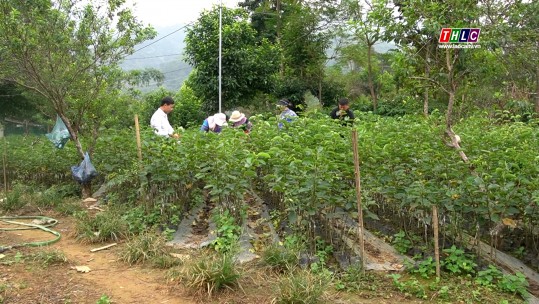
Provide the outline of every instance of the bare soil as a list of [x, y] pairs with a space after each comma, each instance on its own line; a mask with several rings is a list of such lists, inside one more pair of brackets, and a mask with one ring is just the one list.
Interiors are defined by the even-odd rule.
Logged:
[[[20, 262], [9, 265], [0, 264], [0, 285], [6, 286], [4, 292], [4, 303], [96, 303], [104, 294], [115, 303], [196, 303], [196, 301], [185, 296], [171, 285], [166, 282], [163, 271], [139, 266], [133, 267], [118, 261], [117, 256], [118, 246], [93, 253], [89, 250], [102, 246], [102, 244], [81, 244], [73, 238], [73, 224], [69, 218], [62, 218], [54, 217], [60, 221], [53, 229], [62, 234], [62, 239], [46, 249], [56, 248], [67, 257], [68, 263], [43, 267], [23, 258], [43, 248], [23, 247], [4, 252], [6, 256], [1, 261], [11, 259], [18, 253], [23, 257]], [[51, 239], [52, 235], [38, 230], [0, 232], [0, 244], [14, 244], [24, 242]], [[81, 273], [71, 268], [75, 266], [87, 266], [92, 270], [87, 273]]]
[[[89, 251], [108, 244], [81, 244], [74, 236], [74, 223], [72, 218], [52, 213], [48, 216], [58, 219], [59, 224], [52, 228], [62, 234], [62, 239], [49, 247], [23, 247], [9, 250], [0, 254], [0, 303], [32, 304], [99, 303], [100, 298], [105, 296], [111, 301], [102, 303], [165, 303], [169, 304], [180, 303], [246, 303], [272, 303], [278, 292], [276, 288], [279, 276], [270, 272], [255, 261], [242, 267], [243, 276], [240, 282], [241, 288], [221, 292], [211, 298], [190, 293], [183, 285], [166, 279], [166, 270], [157, 269], [142, 265], [130, 266], [118, 260], [119, 252], [125, 244], [120, 242], [115, 246], [105, 250], [94, 252]], [[355, 293], [331, 291], [331, 303], [364, 303], [368, 304], [411, 303], [439, 303], [440, 301], [419, 300], [397, 291], [385, 274], [381, 274], [375, 285]], [[53, 235], [37, 230], [0, 231], [0, 245], [9, 245], [25, 242], [52, 239]], [[45, 266], [31, 256], [40, 251], [53, 249], [62, 252], [68, 259], [67, 263]], [[73, 266], [88, 266], [91, 272], [85, 273], [77, 272]], [[5, 223], [0, 223], [0, 227], [6, 227]], [[462, 300], [454, 303], [464, 303]]]

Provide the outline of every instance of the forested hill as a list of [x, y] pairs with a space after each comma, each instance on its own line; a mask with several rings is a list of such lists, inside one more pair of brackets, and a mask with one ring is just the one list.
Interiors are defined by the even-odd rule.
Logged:
[[[146, 42], [136, 47], [136, 52], [125, 59], [121, 65], [123, 69], [127, 70], [151, 68], [155, 68], [163, 73], [165, 77], [163, 85], [166, 89], [173, 91], [177, 91], [192, 69], [192, 67], [182, 60], [182, 54], [184, 47], [185, 32], [182, 25], [176, 25], [168, 27], [156, 28], [158, 35], [154, 40]], [[151, 91], [157, 87], [156, 82], [151, 82], [150, 85], [138, 88], [145, 92]]]
[[[158, 35], [154, 40], [145, 42], [136, 48], [137, 51], [132, 55], [127, 57], [121, 65], [123, 69], [128, 70], [150, 68], [154, 68], [160, 71], [164, 74], [165, 78], [163, 85], [167, 90], [174, 91], [178, 90], [183, 82], [188, 76], [192, 69], [192, 67], [182, 60], [184, 45], [185, 47], [184, 39], [186, 34], [182, 24], [166, 27], [156, 28]], [[379, 53], [385, 53], [390, 49], [395, 48], [394, 44], [382, 42], [375, 45], [375, 50]], [[153, 81], [149, 86], [139, 87], [140, 91], [147, 92], [152, 91], [159, 86]], [[332, 54], [333, 50], [328, 50], [327, 54]], [[328, 62], [331, 65], [333, 61]]]

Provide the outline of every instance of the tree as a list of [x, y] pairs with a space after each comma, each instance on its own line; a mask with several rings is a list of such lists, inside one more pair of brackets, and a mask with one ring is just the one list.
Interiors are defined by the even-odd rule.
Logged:
[[494, 25], [499, 29], [495, 32], [502, 32], [503, 41], [499, 41], [504, 52], [498, 53], [502, 56], [502, 60], [509, 66], [508, 73], [512, 84], [516, 84], [531, 95], [535, 95], [534, 109], [536, 113], [539, 113], [539, 3], [535, 1], [526, 2], [522, 1], [501, 2], [495, 1], [487, 1], [489, 4], [496, 3], [498, 17], [502, 17], [504, 22], [498, 22]]
[[[109, 102], [119, 94], [118, 80], [123, 74], [118, 67], [118, 62], [127, 55], [133, 54], [135, 45], [155, 36], [155, 31], [150, 27], [145, 27], [136, 20], [129, 9], [123, 7], [124, 0], [111, 0], [93, 5], [81, 0], [60, 0], [56, 1], [42, 0], [31, 1], [17, 0], [1, 0], [0, 5], [0, 73], [1, 78], [35, 92], [45, 98], [67, 127], [81, 159], [85, 156], [80, 139], [83, 132], [91, 136], [91, 141], [87, 149], [91, 154], [97, 139], [101, 120], [107, 114]], [[83, 186], [83, 196], [89, 196], [91, 189], [89, 184]]]
[[[242, 9], [232, 9], [222, 8], [222, 97], [224, 109], [248, 104], [250, 100], [257, 92], [267, 90], [272, 76], [277, 70], [278, 49], [266, 39], [260, 40], [256, 38], [256, 32], [246, 20], [248, 14]], [[191, 85], [196, 94], [203, 102], [204, 109], [209, 112], [214, 112], [218, 109], [219, 89], [218, 81], [219, 69], [218, 59], [219, 51], [219, 10], [216, 5], [211, 11], [203, 12], [193, 27], [187, 30], [185, 51], [186, 61], [195, 67], [190, 76]]]
[[325, 81], [325, 69], [327, 58], [325, 51], [329, 47], [331, 34], [336, 14], [337, 1], [331, 0], [304, 1], [290, 0], [247, 0], [238, 4], [250, 12], [251, 26], [256, 29], [258, 39], [266, 38], [279, 47], [279, 77], [275, 78], [275, 89], [272, 93], [278, 97], [285, 96], [289, 97], [296, 96], [294, 103], [300, 102], [306, 90], [317, 96], [322, 103], [330, 94], [326, 90], [333, 91], [334, 84]]
[[[374, 112], [377, 112], [378, 98], [375, 82], [377, 75], [375, 71], [376, 67], [374, 45], [383, 38], [383, 31], [380, 20], [390, 18], [390, 11], [386, 9], [387, 4], [385, 0], [366, 1], [362, 2], [349, 0], [343, 2], [346, 23], [341, 33], [343, 37], [347, 38], [347, 42], [343, 50], [345, 54], [359, 54], [358, 49], [366, 49], [366, 60], [368, 85], [373, 105]], [[360, 62], [357, 57], [355, 62]]]

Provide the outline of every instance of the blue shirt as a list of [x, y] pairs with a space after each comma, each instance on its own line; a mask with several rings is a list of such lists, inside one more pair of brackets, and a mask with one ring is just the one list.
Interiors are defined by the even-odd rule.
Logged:
[[[205, 119], [200, 129], [202, 131], [206, 132], [210, 131], [209, 122], [208, 124], [208, 119]], [[211, 130], [216, 133], [220, 133], [222, 129], [220, 126], [216, 125], [214, 129], [215, 130]]]
[[[290, 122], [295, 118], [293, 117], [297, 117], [297, 114], [293, 111], [291, 109], [287, 109], [281, 113], [280, 116], [280, 120], [287, 120], [285, 121]], [[281, 122], [279, 122], [278, 127], [281, 129], [283, 127], [283, 123]]]

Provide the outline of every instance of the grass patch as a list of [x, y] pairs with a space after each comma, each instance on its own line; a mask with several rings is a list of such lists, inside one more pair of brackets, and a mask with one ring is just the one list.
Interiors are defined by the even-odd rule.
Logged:
[[58, 212], [65, 215], [68, 215], [72, 216], [78, 213], [83, 212], [84, 208], [82, 207], [80, 203], [80, 199], [76, 198], [65, 198], [61, 203], [57, 205], [54, 209]]
[[335, 288], [339, 291], [354, 292], [363, 291], [375, 291], [377, 287], [376, 280], [372, 274], [368, 272], [363, 272], [361, 263], [354, 263], [344, 271], [336, 275]]
[[106, 211], [98, 213], [94, 216], [90, 216], [87, 211], [76, 212], [74, 216], [76, 220], [76, 224], [75, 233], [78, 239], [86, 243], [96, 243], [110, 241], [117, 241], [128, 236], [128, 226], [118, 210], [110, 209]]
[[274, 303], [285, 304], [294, 304], [299, 303], [306, 304], [329, 303], [327, 296], [327, 287], [331, 280], [326, 276], [314, 274], [307, 270], [302, 270], [297, 272], [289, 274], [279, 280], [277, 294], [279, 295], [274, 299]]
[[200, 295], [206, 294], [210, 297], [219, 291], [226, 288], [229, 289], [239, 286], [239, 279], [241, 275], [236, 266], [233, 256], [226, 254], [204, 254], [200, 258], [187, 261], [182, 267], [172, 272], [170, 276], [174, 279], [178, 279], [195, 294]]
[[131, 265], [138, 264], [143, 264], [150, 261], [156, 268], [169, 268], [180, 264], [180, 260], [171, 256], [165, 244], [166, 240], [164, 235], [160, 235], [155, 232], [145, 232], [134, 237], [127, 242], [120, 254], [120, 259], [125, 262]]
[[274, 271], [282, 273], [294, 269], [298, 264], [298, 254], [291, 249], [273, 244], [266, 248], [262, 254], [262, 260], [264, 264], [270, 266]]
[[[42, 191], [35, 193], [34, 202], [35, 205], [40, 208], [60, 208], [64, 205], [67, 198], [78, 198], [78, 194], [72, 185], [54, 185]], [[65, 213], [67, 214], [73, 214], [72, 213]]]
[[50, 250], [41, 250], [34, 253], [30, 256], [31, 260], [45, 267], [52, 265], [65, 264], [68, 260], [64, 253], [61, 251], [57, 249], [52, 249]]
[[5, 198], [0, 198], [2, 200], [0, 203], [0, 209], [6, 212], [10, 212], [21, 209], [26, 205], [26, 201], [23, 197], [23, 193], [25, 193], [25, 187], [19, 184], [15, 184], [11, 191], [7, 192]]

